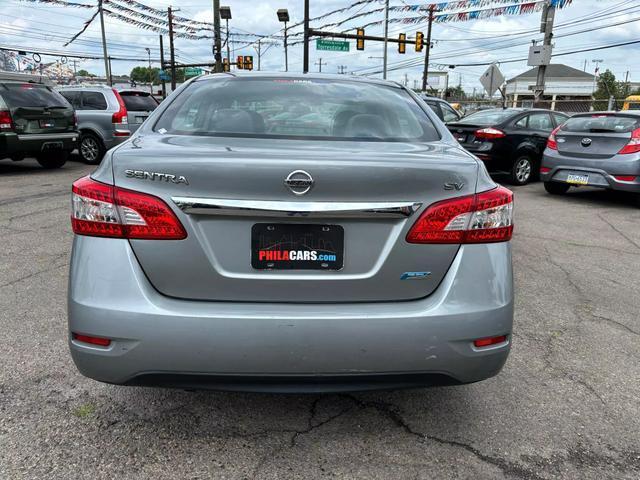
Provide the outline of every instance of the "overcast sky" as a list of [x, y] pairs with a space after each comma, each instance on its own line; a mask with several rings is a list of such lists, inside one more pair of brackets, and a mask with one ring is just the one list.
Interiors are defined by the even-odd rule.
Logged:
[[[539, 33], [512, 34], [539, 28], [540, 12], [530, 14], [434, 25], [432, 62], [444, 65], [507, 60], [526, 57], [530, 40], [542, 38]], [[76, 43], [64, 49], [64, 41], [82, 28], [83, 23], [93, 14], [92, 10], [37, 4], [19, 0], [0, 0], [0, 46], [17, 46], [32, 50], [43, 49], [101, 55], [99, 21], [95, 21]], [[574, 0], [573, 4], [556, 13], [555, 53], [640, 39], [640, 0]], [[222, 0], [222, 4], [231, 6], [233, 18], [230, 22], [230, 31], [275, 34], [281, 27], [276, 16], [277, 8], [288, 8], [293, 23], [302, 20], [303, 0]], [[621, 80], [629, 70], [630, 80], [640, 81], [639, 44], [558, 57], [552, 63], [563, 63], [583, 70], [585, 59], [588, 71], [593, 72], [593, 59], [604, 60], [601, 69], [608, 68]], [[110, 55], [147, 58], [145, 47], [150, 47], [152, 57], [158, 58], [158, 34], [108, 18], [106, 24]], [[339, 65], [345, 65], [347, 72], [365, 73], [381, 66], [382, 45], [368, 42], [365, 52], [356, 51], [352, 41], [350, 53], [318, 51], [311, 47], [311, 70], [317, 71], [316, 61], [322, 56], [323, 72], [337, 73]], [[170, 5], [180, 9], [179, 15], [202, 21], [212, 21], [211, 0], [140, 0], [145, 4], [158, 8], [165, 8]], [[176, 39], [177, 59], [183, 63], [211, 61], [211, 41]], [[450, 71], [450, 84], [461, 84], [468, 91], [480, 87], [478, 77], [487, 67], [460, 66]], [[263, 47], [262, 70], [278, 71], [283, 69], [284, 57], [282, 45]], [[351, 4], [354, 0], [311, 0], [311, 17]], [[317, 22], [313, 26], [344, 19], [353, 14], [381, 7], [384, 2], [375, 2]], [[389, 78], [402, 81], [407, 74], [410, 86], [421, 77], [421, 67], [417, 67], [389, 72]], [[389, 64], [423, 57], [408, 46], [406, 55], [397, 54], [395, 45], [389, 44]], [[289, 48], [289, 71], [302, 71], [302, 44]], [[426, 32], [426, 25], [391, 24], [390, 37], [405, 31], [410, 37], [417, 29]], [[508, 79], [528, 69], [525, 61], [499, 65]], [[81, 60], [78, 66], [97, 74], [104, 73], [103, 62], [95, 60]], [[113, 61], [113, 72], [117, 74], [129, 73], [132, 67], [146, 62]], [[339, 30], [382, 19], [384, 14], [378, 13], [338, 27]], [[233, 55], [254, 55], [254, 65], [257, 69], [257, 56], [253, 46], [234, 50]], [[423, 3], [415, 0], [391, 0], [390, 5]], [[366, 34], [382, 34], [382, 27], [369, 27]], [[593, 20], [573, 25], [560, 26], [576, 20]], [[80, 3], [95, 3], [97, 0], [69, 0]], [[59, 57], [43, 56], [43, 61], [52, 61]], [[415, 16], [411, 14], [397, 13], [391, 16]], [[611, 24], [639, 20], [606, 28]], [[572, 36], [567, 33], [589, 30]]]

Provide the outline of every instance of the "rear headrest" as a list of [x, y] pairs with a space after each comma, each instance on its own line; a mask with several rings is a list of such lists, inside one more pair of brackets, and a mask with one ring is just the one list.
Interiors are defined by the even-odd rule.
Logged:
[[379, 115], [367, 114], [357, 114], [350, 118], [346, 126], [344, 136], [351, 137], [379, 137], [384, 138], [389, 136], [386, 122]]
[[245, 133], [259, 133], [264, 132], [264, 121], [260, 115], [256, 112], [248, 112], [243, 110], [229, 109], [219, 109], [213, 115], [209, 123], [209, 129], [216, 132]]

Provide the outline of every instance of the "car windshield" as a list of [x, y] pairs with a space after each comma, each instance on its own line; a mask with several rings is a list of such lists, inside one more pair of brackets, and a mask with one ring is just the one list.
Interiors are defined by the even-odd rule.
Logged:
[[192, 82], [170, 105], [162, 114], [155, 126], [157, 132], [187, 135], [232, 136], [247, 137], [339, 140], [390, 141], [433, 141], [439, 139], [439, 134], [427, 115], [407, 92], [398, 88], [361, 82], [323, 79], [269, 78], [227, 78]]
[[57, 92], [44, 85], [28, 83], [5, 83], [0, 85], [0, 94], [10, 108], [31, 107], [59, 107], [70, 108], [70, 104]]
[[456, 122], [459, 124], [482, 125], [486, 125], [487, 126], [501, 123], [509, 117], [513, 115], [514, 111], [506, 110], [496, 109], [494, 110], [482, 110], [469, 115]]
[[119, 92], [122, 98], [128, 111], [152, 111], [157, 108], [158, 104], [154, 98], [149, 93], [143, 92]]
[[628, 133], [640, 127], [640, 118], [632, 116], [611, 115], [601, 114], [595, 114], [586, 116], [575, 116], [571, 118], [562, 126], [561, 131], [571, 132], [594, 133], [601, 132]]

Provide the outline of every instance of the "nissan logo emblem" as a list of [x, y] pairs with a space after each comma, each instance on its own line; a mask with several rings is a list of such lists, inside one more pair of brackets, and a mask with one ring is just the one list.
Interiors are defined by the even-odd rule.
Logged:
[[311, 175], [307, 172], [303, 170], [295, 170], [288, 175], [284, 181], [285, 185], [296, 195], [303, 195], [309, 192], [314, 185], [314, 181]]

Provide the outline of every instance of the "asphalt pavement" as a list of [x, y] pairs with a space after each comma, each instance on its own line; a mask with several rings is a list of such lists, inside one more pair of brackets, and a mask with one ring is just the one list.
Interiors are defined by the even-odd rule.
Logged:
[[629, 196], [585, 188], [563, 197], [550, 197], [539, 183], [515, 189], [517, 223], [513, 243], [517, 300], [513, 349], [503, 372], [490, 380], [466, 386], [358, 394], [292, 396], [201, 392], [105, 385], [82, 377], [75, 368], [68, 353], [66, 325], [67, 273], [72, 236], [69, 219], [71, 181], [91, 171], [92, 167], [72, 161], [57, 171], [44, 171], [33, 159], [17, 163], [0, 160], [0, 479], [117, 478], [154, 479], [305, 479], [328, 478], [405, 479], [483, 478], [564, 479], [640, 479], [640, 210]]

